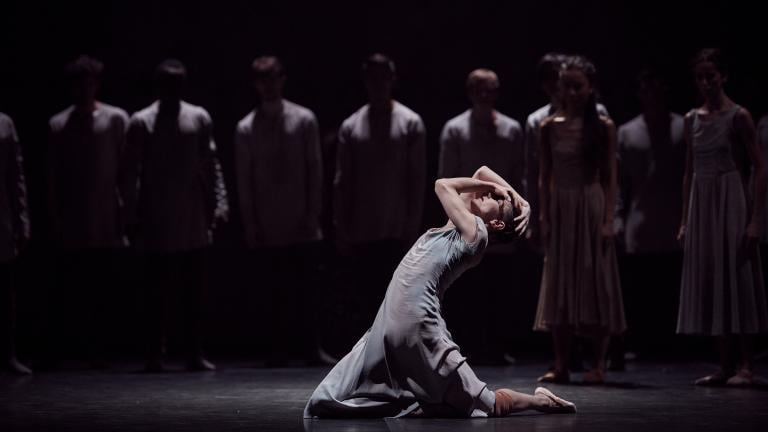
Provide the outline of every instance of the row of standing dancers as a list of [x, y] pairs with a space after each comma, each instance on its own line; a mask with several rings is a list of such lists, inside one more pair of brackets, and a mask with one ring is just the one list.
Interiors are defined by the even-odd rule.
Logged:
[[[501, 388], [493, 392], [473, 373], [454, 342], [441, 315], [441, 301], [448, 286], [467, 269], [478, 264], [487, 245], [526, 230], [531, 206], [502, 178], [484, 165], [470, 178], [442, 178], [435, 183], [435, 191], [450, 221], [443, 227], [430, 229], [418, 239], [397, 267], [372, 326], [316, 388], [306, 406], [304, 417], [396, 417], [407, 416], [452, 417], [501, 416], [527, 409], [559, 413], [576, 412], [576, 405], [539, 386], [532, 396]], [[704, 103], [682, 119], [685, 160], [682, 216], [677, 238], [684, 243], [684, 261], [677, 332], [716, 336], [721, 355], [721, 371], [695, 380], [698, 385], [747, 385], [755, 382], [749, 338], [766, 330], [768, 316], [758, 251], [765, 200], [765, 173], [750, 113], [730, 100], [722, 88], [727, 76], [718, 50], [704, 50], [693, 60], [693, 73]], [[595, 67], [582, 56], [563, 58], [558, 75], [558, 101], [538, 127], [539, 193], [539, 232], [546, 257], [534, 329], [552, 332], [556, 358], [554, 368], [539, 378], [539, 382], [569, 382], [567, 364], [568, 340], [573, 333], [594, 339], [595, 366], [583, 376], [584, 383], [599, 384], [604, 381], [608, 336], [623, 332], [626, 327], [614, 244], [617, 177], [616, 159], [617, 131], [610, 118], [599, 113], [595, 95]], [[737, 369], [731, 361], [729, 339], [738, 338], [743, 356]], [[665, 119], [667, 135], [669, 130], [670, 117]]]
[[[685, 197], [680, 236], [686, 244], [678, 332], [716, 335], [721, 354], [722, 371], [698, 381], [703, 384], [748, 383], [753, 379], [749, 336], [766, 330], [765, 299], [754, 247], [762, 229], [764, 187], [762, 164], [750, 115], [725, 96], [726, 69], [717, 51], [703, 51], [694, 62], [694, 75], [705, 104], [684, 118], [659, 109], [615, 130], [604, 107], [596, 102], [595, 67], [580, 56], [547, 55], [539, 64], [541, 83], [551, 103], [529, 116], [525, 134], [518, 123], [493, 109], [498, 93], [498, 79], [490, 70], [473, 71], [466, 84], [474, 107], [446, 124], [441, 137], [440, 177], [471, 176], [476, 166], [489, 165], [531, 200], [535, 214], [527, 234], [542, 245], [546, 259], [535, 329], [552, 331], [556, 357], [554, 368], [541, 377], [542, 381], [567, 382], [568, 341], [573, 334], [591, 336], [596, 346], [596, 363], [583, 379], [597, 383], [604, 381], [607, 337], [625, 329], [613, 238], [618, 225], [628, 248], [643, 246], [643, 216], [661, 212], [648, 206], [647, 185], [665, 163], [641, 167], [635, 177], [617, 174], [615, 154], [627, 148], [627, 163], [637, 153], [663, 155], [681, 141], [685, 149]], [[189, 331], [189, 369], [213, 369], [202, 355], [199, 338], [205, 247], [209, 244], [211, 227], [227, 218], [227, 198], [217, 161], [207, 112], [181, 100], [185, 69], [178, 61], [163, 62], [157, 72], [158, 101], [129, 118], [125, 112], [96, 100], [101, 64], [83, 57], [68, 67], [75, 104], [51, 119], [49, 202], [51, 224], [70, 271], [91, 278], [94, 291], [103, 280], [93, 276], [93, 263], [124, 243], [124, 233], [145, 255], [151, 315], [147, 370], [163, 370], [163, 310], [169, 286], [184, 286]], [[364, 62], [364, 76], [370, 102], [346, 120], [339, 131], [334, 198], [335, 227], [340, 251], [347, 251], [356, 268], [391, 271], [403, 249], [415, 239], [421, 217], [424, 174], [424, 127], [418, 115], [392, 98], [395, 69], [390, 59], [376, 54]], [[272, 262], [276, 308], [290, 308], [291, 296], [280, 281], [292, 276], [297, 255], [311, 262], [310, 246], [320, 240], [321, 162], [317, 123], [311, 111], [283, 99], [284, 72], [277, 58], [263, 57], [253, 62], [254, 82], [262, 103], [238, 124], [235, 139], [236, 187], [246, 243]], [[10, 119], [3, 118], [3, 146], [7, 219], [3, 272], [29, 231], [18, 146]], [[650, 106], [663, 84], [651, 74], [642, 80]], [[14, 356], [9, 312], [7, 358], [12, 370], [26, 371]], [[625, 176], [633, 194], [620, 193], [619, 221], [614, 220], [617, 181], [623, 184]], [[742, 348], [741, 366], [735, 368], [729, 346], [735, 336]], [[357, 271], [353, 282], [364, 285], [366, 272]], [[278, 339], [271, 348], [285, 348]]]

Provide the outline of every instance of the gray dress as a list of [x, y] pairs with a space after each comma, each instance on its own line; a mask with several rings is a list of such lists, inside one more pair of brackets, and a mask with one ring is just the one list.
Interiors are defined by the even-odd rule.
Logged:
[[549, 331], [556, 327], [566, 327], [577, 334], [588, 335], [621, 334], [626, 328], [623, 302], [616, 255], [612, 242], [605, 242], [601, 232], [605, 211], [604, 193], [597, 169], [588, 167], [582, 136], [583, 124], [579, 121], [553, 122], [550, 139], [552, 166], [552, 182], [550, 190], [549, 214], [550, 232], [549, 243], [545, 245], [545, 258], [534, 330]]
[[694, 111], [691, 127], [693, 162], [693, 172], [687, 218], [687, 232], [684, 245], [684, 257], [677, 332], [687, 334], [717, 335], [762, 333], [768, 331], [768, 315], [759, 256], [756, 250], [747, 250], [745, 231], [750, 219], [742, 177], [733, 158], [733, 146], [738, 144], [732, 122], [740, 107], [734, 106], [731, 110], [707, 120], [701, 119]]
[[340, 360], [315, 390], [305, 408], [304, 418], [319, 417], [337, 418], [360, 417], [389, 417], [405, 415], [420, 407], [427, 415], [444, 416], [484, 416], [494, 408], [495, 396], [472, 372], [451, 336], [441, 315], [441, 299], [450, 284], [465, 271], [478, 263], [487, 244], [488, 235], [484, 222], [476, 216], [478, 229], [476, 239], [471, 243], [465, 242], [455, 228], [430, 229], [419, 238], [397, 267], [372, 326], [344, 358]]

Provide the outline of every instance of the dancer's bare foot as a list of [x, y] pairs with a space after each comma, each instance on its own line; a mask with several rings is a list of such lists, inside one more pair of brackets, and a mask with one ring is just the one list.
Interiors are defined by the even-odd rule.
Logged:
[[189, 371], [216, 371], [216, 366], [202, 356], [196, 356], [188, 359], [186, 363], [186, 369]]
[[544, 405], [537, 410], [547, 413], [576, 413], [576, 408], [575, 404], [559, 397], [555, 395], [549, 390], [543, 387], [537, 387], [534, 392], [535, 396], [544, 402]]
[[735, 375], [731, 372], [719, 371], [717, 373], [705, 376], [698, 379], [694, 381], [694, 384], [698, 386], [721, 386], [725, 385], [730, 378]]
[[753, 385], [755, 381], [755, 377], [752, 371], [745, 369], [740, 369], [737, 373], [726, 380], [725, 384], [729, 386], [749, 386]]
[[30, 368], [18, 361], [17, 357], [12, 357], [7, 360], [6, 366], [9, 372], [15, 375], [31, 375], [32, 371]]
[[545, 383], [566, 383], [570, 382], [569, 374], [567, 371], [563, 372], [559, 372], [551, 370], [546, 373], [537, 379], [538, 382]]
[[601, 369], [592, 369], [584, 374], [582, 380], [583, 384], [592, 385], [600, 385], [604, 384], [605, 380], [605, 372]]

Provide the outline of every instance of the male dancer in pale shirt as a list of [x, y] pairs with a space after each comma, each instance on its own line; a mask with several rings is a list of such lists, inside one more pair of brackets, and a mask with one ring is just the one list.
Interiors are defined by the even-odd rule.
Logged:
[[98, 60], [82, 55], [67, 66], [66, 71], [72, 97], [72, 105], [52, 117], [49, 123], [50, 129], [47, 170], [48, 198], [48, 214], [53, 244], [56, 251], [56, 283], [50, 299], [53, 345], [52, 362], [64, 347], [64, 341], [70, 344], [77, 343], [77, 334], [86, 339], [75, 346], [77, 350], [86, 349], [92, 367], [105, 367], [110, 332], [116, 323], [110, 321], [114, 310], [109, 301], [113, 294], [116, 250], [124, 246], [121, 200], [118, 189], [118, 174], [125, 147], [129, 116], [123, 109], [104, 103], [96, 98], [100, 86], [103, 64]]
[[[238, 123], [235, 135], [235, 161], [240, 213], [245, 236], [245, 243], [255, 264], [261, 271], [254, 272], [254, 294], [263, 313], [259, 314], [265, 320], [260, 327], [266, 329], [268, 364], [275, 366], [290, 360], [290, 356], [313, 360], [316, 353], [310, 317], [315, 309], [313, 305], [314, 293], [318, 290], [317, 263], [320, 258], [322, 183], [322, 164], [317, 121], [312, 111], [282, 97], [286, 76], [282, 63], [276, 57], [264, 56], [255, 59], [252, 65], [253, 81], [259, 100], [259, 105]], [[301, 311], [297, 313], [297, 301]]]
[[205, 303], [207, 250], [216, 224], [227, 219], [228, 209], [226, 194], [213, 140], [211, 119], [206, 110], [181, 100], [186, 74], [185, 66], [177, 60], [166, 60], [157, 67], [155, 79], [159, 99], [148, 107], [134, 114], [131, 120], [122, 182], [132, 243], [144, 255], [147, 335], [147, 372], [164, 372], [165, 334], [167, 301], [184, 304], [187, 354], [186, 368], [190, 370], [213, 370], [215, 366], [204, 358], [202, 351], [203, 315]]
[[514, 188], [522, 190], [525, 166], [523, 140], [523, 130], [517, 121], [495, 110], [495, 104], [498, 97], [499, 80], [495, 72], [487, 69], [476, 69], [470, 73], [467, 79], [467, 91], [472, 107], [447, 122], [444, 127], [440, 139], [440, 157], [437, 178], [470, 177], [477, 166], [487, 166], [509, 181]]
[[[758, 145], [764, 161], [768, 161], [768, 114], [765, 114], [759, 121], [756, 128], [757, 130], [757, 135]], [[760, 253], [762, 264], [762, 269], [768, 269], [768, 229], [764, 229], [763, 232], [760, 243]], [[756, 359], [764, 359], [768, 358], [768, 349], [762, 350], [762, 352], [755, 356]], [[763, 221], [763, 227], [767, 227], [766, 222], [768, 219], [768, 211], [763, 211], [764, 218]], [[768, 210], [768, 200], [766, 200], [766, 210]]]
[[[523, 130], [518, 122], [495, 109], [499, 93], [500, 82], [496, 72], [486, 69], [476, 69], [469, 74], [466, 81], [466, 91], [472, 107], [447, 122], [441, 132], [438, 178], [471, 177], [477, 166], [487, 166], [504, 178], [517, 190], [523, 190], [525, 159]], [[508, 331], [508, 323], [495, 322], [507, 316], [500, 308], [508, 301], [513, 301], [508, 287], [486, 282], [483, 288], [489, 294], [478, 296], [476, 290], [457, 290], [455, 294], [459, 301], [447, 304], [447, 308], [477, 302], [473, 307], [492, 311], [493, 318], [481, 322], [469, 320], [460, 326], [461, 330], [468, 333], [487, 335], [470, 341], [477, 346], [464, 346], [467, 351], [481, 352], [492, 361], [499, 361], [503, 354], [495, 350], [514, 346], [511, 342], [512, 333]], [[489, 247], [488, 259], [493, 262], [497, 259], [500, 265], [490, 267], [507, 269], [523, 277], [530, 273], [526, 253], [520, 250], [521, 243], [496, 243]], [[491, 272], [479, 276], [490, 281], [499, 276]], [[529, 283], [534, 284], [536, 278], [531, 275]], [[513, 358], [508, 354], [506, 360], [513, 363]], [[491, 344], [486, 338], [502, 343]], [[489, 302], [490, 297], [501, 301]], [[472, 283], [475, 281], [460, 281], [458, 283]]]
[[341, 267], [352, 297], [356, 300], [359, 313], [356, 322], [349, 330], [351, 335], [356, 335], [367, 326], [378, 307], [378, 299], [386, 288], [391, 269], [415, 239], [421, 226], [426, 174], [425, 147], [425, 127], [419, 115], [393, 98], [393, 90], [396, 79], [395, 63], [383, 54], [375, 54], [364, 60], [363, 74], [369, 102], [344, 121], [339, 132], [334, 201], [334, 219], [338, 246], [345, 262]]
[[[682, 250], [676, 238], [682, 207], [680, 195], [674, 186], [682, 183], [685, 160], [685, 147], [683, 139], [683, 116], [669, 111], [667, 100], [667, 87], [662, 75], [655, 68], [645, 67], [637, 78], [637, 95], [641, 105], [642, 113], [619, 127], [617, 133], [619, 197], [615, 222], [619, 249], [625, 253], [619, 256], [622, 274], [633, 275], [622, 280], [623, 292], [630, 329], [627, 335], [628, 342], [651, 341], [674, 325], [677, 317], [676, 303], [682, 263]], [[623, 337], [613, 340], [610, 353], [612, 369], [623, 369], [624, 358]], [[641, 327], [631, 327], [632, 320], [647, 313], [647, 298], [655, 298], [658, 306], [656, 310], [657, 318]]]

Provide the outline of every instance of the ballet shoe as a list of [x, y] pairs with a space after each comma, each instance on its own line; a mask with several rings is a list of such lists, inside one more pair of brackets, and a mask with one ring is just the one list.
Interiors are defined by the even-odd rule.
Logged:
[[546, 413], [576, 413], [576, 405], [571, 402], [554, 395], [551, 391], [543, 387], [537, 387], [534, 392], [534, 396], [542, 396], [549, 400], [549, 405], [541, 408], [539, 410]]
[[201, 356], [197, 356], [187, 360], [186, 365], [186, 369], [189, 371], [215, 371], [217, 367], [205, 358]]
[[748, 370], [742, 369], [737, 373], [726, 380], [725, 384], [728, 386], [740, 387], [744, 387], [753, 385], [755, 381], [754, 373]]
[[582, 379], [582, 383], [586, 385], [600, 385], [604, 384], [605, 380], [605, 372], [600, 369], [592, 369], [584, 374]]
[[729, 379], [735, 376], [732, 372], [727, 373], [722, 371], [709, 375], [699, 378], [694, 381], [694, 385], [701, 386], [722, 386], [726, 384]]
[[570, 383], [570, 378], [568, 372], [557, 372], [553, 370], [550, 370], [543, 375], [538, 378], [536, 382], [547, 383]]
[[147, 373], [161, 373], [166, 372], [166, 368], [162, 359], [149, 359], [145, 364], [144, 371]]
[[11, 357], [6, 363], [6, 367], [9, 372], [15, 375], [22, 376], [26, 375], [30, 375], [33, 373], [31, 369], [25, 365], [20, 362], [15, 357]]

